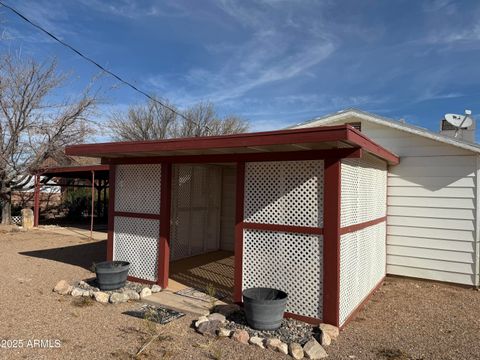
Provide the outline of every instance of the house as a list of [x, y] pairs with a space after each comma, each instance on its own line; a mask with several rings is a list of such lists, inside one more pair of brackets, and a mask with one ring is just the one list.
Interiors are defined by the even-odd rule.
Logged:
[[[288, 292], [287, 315], [305, 321], [316, 323], [322, 321], [343, 327], [385, 277], [387, 167], [398, 165], [398, 157], [349, 125], [341, 125], [219, 136], [162, 140], [78, 145], [67, 147], [67, 155], [102, 158], [102, 163], [110, 166], [109, 227], [107, 246], [108, 260], [125, 260], [131, 262], [130, 279], [168, 286], [174, 268], [179, 261], [209, 259], [214, 252], [230, 252], [233, 262], [220, 261], [213, 264], [212, 276], [230, 282], [233, 301], [242, 302], [242, 290], [252, 287], [274, 287]], [[210, 263], [194, 268], [190, 267], [187, 276], [193, 277], [205, 289], [198, 274], [207, 271]]]
[[292, 128], [304, 128], [322, 126], [336, 126], [342, 124], [350, 124], [377, 143], [400, 157], [400, 163], [388, 167], [387, 233], [387, 273], [391, 274], [470, 285], [479, 286], [479, 190], [480, 146], [474, 143], [474, 127], [461, 130], [463, 139], [452, 138], [453, 132], [443, 120], [441, 125], [442, 133], [436, 133], [398, 121], [354, 109], [349, 109], [297, 125]]

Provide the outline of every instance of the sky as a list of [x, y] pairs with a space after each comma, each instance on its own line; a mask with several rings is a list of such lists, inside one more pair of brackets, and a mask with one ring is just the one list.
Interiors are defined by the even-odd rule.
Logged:
[[[480, 2], [439, 0], [426, 1], [406, 0], [373, 1], [313, 0], [193, 0], [135, 1], [131, 0], [21, 1], [4, 0], [35, 22], [148, 93], [165, 99], [182, 109], [201, 101], [213, 102], [221, 115], [235, 114], [249, 120], [253, 131], [277, 129], [347, 108], [354, 107], [438, 131], [440, 120], [445, 113], [460, 113], [469, 108], [480, 120]], [[124, 112], [128, 107], [146, 101], [141, 95], [105, 76], [98, 78], [99, 70], [21, 20], [6, 9], [0, 7], [0, 51], [45, 61], [57, 58], [60, 69], [71, 75], [61, 92], [62, 96], [74, 98], [95, 79], [93, 87], [98, 87], [102, 102], [97, 114], [98, 122], [106, 121], [112, 112]]]

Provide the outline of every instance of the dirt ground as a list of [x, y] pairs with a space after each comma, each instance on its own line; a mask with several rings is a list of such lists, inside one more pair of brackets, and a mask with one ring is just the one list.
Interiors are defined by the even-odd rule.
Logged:
[[[29, 233], [0, 233], [0, 359], [130, 359], [149, 338], [149, 328], [144, 320], [134, 318], [121, 313], [138, 307], [139, 303], [128, 303], [114, 306], [92, 303], [87, 306], [77, 306], [71, 297], [63, 297], [52, 292], [53, 287], [61, 278], [70, 281], [92, 277], [88, 267], [105, 258], [105, 241], [91, 241], [84, 237], [37, 230]], [[327, 348], [330, 359], [480, 359], [480, 315], [480, 292], [460, 287], [401, 278], [388, 278], [383, 286], [373, 297], [370, 303], [342, 333], [338, 342]], [[139, 358], [152, 359], [288, 359], [289, 357], [237, 343], [230, 339], [214, 340], [203, 337], [190, 328], [194, 317], [186, 316], [167, 325], [156, 327], [162, 336]], [[51, 340], [51, 348], [34, 347], [33, 340]], [[23, 340], [23, 346], [16, 342], [17, 348], [5, 340]]]

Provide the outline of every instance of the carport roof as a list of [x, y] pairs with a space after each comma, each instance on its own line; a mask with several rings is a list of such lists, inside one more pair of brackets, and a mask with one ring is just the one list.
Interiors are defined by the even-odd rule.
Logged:
[[43, 169], [38, 175], [50, 177], [68, 178], [79, 179], [92, 179], [92, 171], [94, 171], [97, 179], [109, 179], [109, 165], [86, 165], [84, 166], [75, 166], [55, 167], [51, 167]]
[[205, 155], [237, 155], [240, 159], [242, 154], [257, 154], [323, 150], [348, 149], [361, 149], [387, 161], [391, 164], [399, 163], [399, 157], [376, 143], [349, 125], [341, 125], [339, 126], [329, 126], [237, 134], [229, 135], [171, 139], [150, 141], [116, 142], [75, 145], [66, 148], [66, 155], [72, 155], [102, 158], [104, 163], [108, 163], [118, 158], [169, 157], [173, 162], [176, 157], [200, 156]]

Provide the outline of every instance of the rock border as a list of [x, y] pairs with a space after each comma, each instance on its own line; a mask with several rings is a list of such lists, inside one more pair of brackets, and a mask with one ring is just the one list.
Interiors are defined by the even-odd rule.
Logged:
[[108, 303], [113, 304], [123, 303], [131, 300], [134, 301], [141, 300], [155, 293], [162, 291], [162, 288], [156, 284], [151, 285], [150, 287], [135, 283], [129, 282], [127, 286], [117, 291], [100, 291], [100, 289], [96, 288], [84, 281], [78, 281], [75, 285], [71, 285], [65, 280], [60, 280], [53, 289], [52, 291], [64, 296], [67, 295], [74, 297], [87, 297], [92, 298], [99, 303], [108, 304]]
[[[303, 346], [296, 342], [286, 343], [277, 338], [271, 337], [250, 336], [246, 330], [242, 329], [233, 330], [226, 328], [227, 318], [229, 314], [213, 312], [207, 315], [199, 317], [193, 324], [196, 331], [205, 336], [213, 336], [221, 338], [229, 338], [246, 345], [256, 346], [262, 349], [266, 349], [288, 355], [297, 360], [304, 359], [322, 359], [328, 357], [328, 353], [324, 348], [330, 345], [332, 341], [336, 341], [339, 335], [339, 329], [332, 325], [321, 323], [318, 326], [319, 340], [312, 336]], [[240, 307], [232, 304], [232, 311], [239, 311]], [[234, 310], [234, 306], [236, 306], [236, 310]]]

